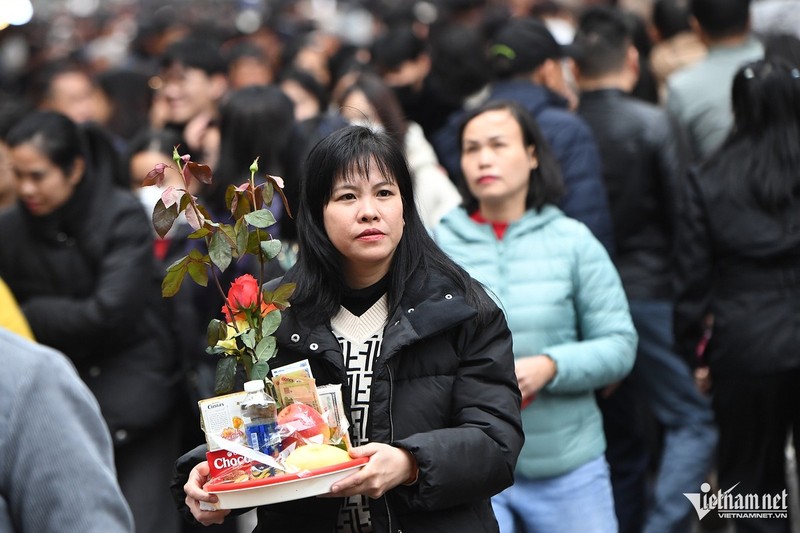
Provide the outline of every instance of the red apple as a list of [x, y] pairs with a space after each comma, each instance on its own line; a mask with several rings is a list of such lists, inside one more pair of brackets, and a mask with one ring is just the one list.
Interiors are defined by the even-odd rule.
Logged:
[[283, 427], [282, 432], [288, 430], [288, 435], [282, 439], [282, 448], [286, 449], [291, 443], [296, 442], [300, 445], [312, 442], [321, 444], [330, 442], [331, 432], [330, 428], [320, 413], [308, 405], [301, 403], [291, 403], [277, 414], [277, 424]]

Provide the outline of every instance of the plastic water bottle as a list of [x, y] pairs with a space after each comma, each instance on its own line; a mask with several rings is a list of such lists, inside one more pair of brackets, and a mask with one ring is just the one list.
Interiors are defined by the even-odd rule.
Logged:
[[[277, 408], [275, 400], [266, 392], [263, 380], [253, 380], [245, 383], [244, 388], [247, 394], [241, 404], [241, 411], [245, 426], [245, 434], [248, 446], [265, 454], [276, 458], [280, 451], [280, 436], [278, 432], [276, 416]], [[265, 475], [276, 475], [274, 469], [259, 464], [259, 478]], [[256, 469], [254, 465], [253, 474], [256, 475]]]

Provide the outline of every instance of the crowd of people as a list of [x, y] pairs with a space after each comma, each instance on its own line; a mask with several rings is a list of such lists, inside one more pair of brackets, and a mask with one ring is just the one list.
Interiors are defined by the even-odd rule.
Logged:
[[[225, 189], [250, 177], [250, 164], [283, 179], [287, 205], [272, 204], [281, 251], [267, 266], [267, 277], [298, 283], [277, 335], [274, 367], [308, 358], [318, 384], [343, 383], [355, 456], [370, 456], [368, 466], [332, 487], [332, 497], [259, 507], [256, 532], [304, 531], [335, 532], [410, 532], [684, 533], [713, 526], [685, 495], [716, 490], [777, 496], [789, 487], [786, 457], [800, 433], [800, 108], [800, 29], [791, 34], [791, 3], [772, 0], [436, 0], [429, 2], [332, 2], [311, 11], [303, 1], [214, 8], [212, 19], [165, 5], [151, 11], [122, 3], [116, 16], [58, 17], [0, 30], [0, 360], [8, 370], [0, 383], [0, 398], [11, 406], [0, 419], [0, 529], [163, 532], [236, 532], [236, 517], [201, 506], [216, 499], [202, 488], [209, 475], [196, 401], [213, 396], [216, 356], [205, 354], [206, 328], [224, 303], [214, 287], [189, 287], [170, 299], [160, 297], [165, 268], [194, 247], [191, 224], [181, 215], [167, 235], [158, 236], [149, 217], [166, 186], [143, 186], [144, 177], [159, 163], [172, 163], [173, 150], [211, 168], [215, 180], [188, 189], [217, 218], [225, 216]], [[791, 519], [744, 516], [727, 519], [739, 532], [791, 532]], [[23, 442], [37, 427], [56, 443], [40, 458]], [[221, 274], [222, 285], [255, 267], [243, 260]], [[58, 475], [58, 485], [35, 473], [47, 465]]]

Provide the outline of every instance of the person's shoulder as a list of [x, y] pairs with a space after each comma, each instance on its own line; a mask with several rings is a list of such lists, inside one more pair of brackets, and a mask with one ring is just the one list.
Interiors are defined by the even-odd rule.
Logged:
[[0, 365], [4, 371], [0, 383], [5, 383], [3, 388], [20, 386], [19, 376], [36, 376], [51, 375], [60, 381], [62, 376], [69, 374], [75, 374], [74, 368], [66, 356], [53, 349], [24, 338], [0, 327]]

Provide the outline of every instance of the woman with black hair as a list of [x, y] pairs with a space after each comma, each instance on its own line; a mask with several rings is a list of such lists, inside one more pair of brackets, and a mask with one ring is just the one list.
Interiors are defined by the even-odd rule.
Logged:
[[[425, 230], [414, 205], [411, 178], [400, 147], [388, 136], [357, 125], [339, 130], [322, 140], [308, 156], [297, 221], [300, 247], [298, 262], [281, 281], [297, 283], [297, 291], [277, 333], [278, 353], [270, 363], [273, 368], [307, 358], [318, 384], [342, 383], [354, 446], [350, 456], [371, 458], [362, 470], [334, 484], [329, 497], [301, 500], [258, 508], [258, 531], [274, 533], [356, 531], [431, 533], [497, 531], [489, 497], [511, 484], [513, 470], [522, 441], [519, 413], [519, 392], [514, 377], [510, 335], [502, 313], [475, 281], [438, 249]], [[178, 461], [178, 471], [187, 476], [185, 502], [194, 517], [203, 524], [221, 522], [229, 511], [200, 511], [199, 502], [217, 501], [202, 489], [208, 474], [207, 462], [193, 466], [204, 450], [204, 445]]]
[[436, 241], [450, 256], [495, 295], [505, 311], [513, 337], [517, 381], [522, 395], [522, 419], [525, 441], [515, 473], [515, 484], [491, 499], [503, 533], [617, 531], [601, 415], [595, 399], [595, 391], [622, 379], [633, 367], [637, 339], [620, 279], [604, 247], [581, 222], [567, 218], [556, 206], [562, 191], [559, 168], [540, 130], [525, 109], [513, 102], [498, 101], [485, 104], [468, 114], [460, 130], [465, 207], [448, 213], [434, 232]]
[[178, 525], [169, 503], [168, 482], [170, 463], [177, 447], [177, 427], [171, 423], [177, 390], [177, 359], [165, 325], [148, 219], [139, 203], [130, 192], [115, 186], [108, 177], [116, 157], [110, 144], [98, 141], [99, 131], [89, 126], [78, 126], [65, 116], [54, 112], [37, 112], [26, 117], [7, 134], [19, 203], [0, 216], [0, 275], [13, 291], [38, 341], [66, 353], [96, 398], [112, 436], [118, 480], [132, 510], [138, 532], [173, 531]]
[[[780, 495], [787, 488], [785, 447], [790, 434], [797, 450], [800, 436], [800, 295], [800, 67], [777, 60], [753, 62], [742, 67], [734, 77], [732, 89], [734, 128], [718, 152], [688, 176], [683, 209], [677, 230], [677, 263], [678, 287], [674, 327], [679, 349], [694, 366], [707, 366], [710, 373], [713, 406], [720, 433], [717, 464], [720, 489], [726, 491], [737, 485], [734, 494]], [[739, 531], [790, 531], [790, 520], [786, 518], [737, 518], [736, 523]], [[702, 360], [698, 360], [696, 348], [703, 338], [708, 316], [714, 320]]]

